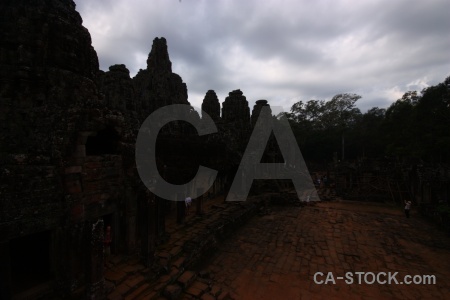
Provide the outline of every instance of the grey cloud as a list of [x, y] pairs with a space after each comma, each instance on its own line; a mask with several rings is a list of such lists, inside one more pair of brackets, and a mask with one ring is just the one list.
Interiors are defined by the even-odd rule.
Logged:
[[[420, 79], [430, 85], [439, 83], [450, 74], [450, 61], [447, 53], [450, 46], [449, 2], [445, 0], [419, 1], [391, 0], [367, 1], [215, 1], [166, 0], [162, 1], [126, 0], [93, 1], [76, 0], [78, 10], [85, 21], [84, 25], [90, 30], [103, 70], [116, 63], [125, 63], [133, 75], [141, 68], [146, 68], [146, 60], [153, 38], [163, 36], [167, 39], [173, 71], [179, 74], [187, 84], [190, 102], [199, 106], [207, 90], [215, 89], [221, 103], [231, 90], [240, 88], [251, 103], [262, 98], [268, 99], [272, 105], [283, 105], [287, 111], [296, 100], [329, 99], [335, 94], [342, 92], [355, 92], [364, 97], [358, 102], [362, 109], [371, 106], [385, 107], [397, 99], [388, 90], [394, 88], [406, 91], [413, 86], [407, 84]], [[284, 72], [281, 82], [273, 80], [274, 68], [266, 62], [277, 60], [278, 72]], [[251, 60], [250, 64], [236, 66], [243, 58]], [[98, 26], [110, 26], [111, 30], [107, 32]]]

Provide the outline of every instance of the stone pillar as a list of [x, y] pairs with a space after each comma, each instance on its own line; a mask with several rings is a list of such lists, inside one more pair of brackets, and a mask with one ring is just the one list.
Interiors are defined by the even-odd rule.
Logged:
[[[127, 215], [127, 219], [125, 221], [127, 225], [126, 241], [127, 245], [126, 253], [131, 254], [136, 250], [136, 216], [134, 215]], [[118, 231], [114, 228], [113, 232], [117, 232]], [[115, 236], [112, 237], [115, 238]], [[117, 243], [117, 241], [114, 242]]]
[[2, 241], [0, 244], [0, 299], [11, 299], [11, 263], [9, 247], [9, 241]]
[[202, 215], [203, 213], [203, 195], [204, 189], [202, 188], [197, 188], [197, 194], [201, 195], [195, 200], [196, 204], [196, 214], [198, 215]]
[[179, 193], [178, 192], [177, 197], [178, 200], [176, 204], [177, 210], [177, 224], [183, 224], [185, 219], [186, 209], [184, 198], [184, 194], [183, 193]]
[[142, 200], [142, 209], [141, 213], [143, 222], [142, 223], [143, 229], [142, 227], [141, 248], [141, 260], [144, 265], [148, 267], [151, 266], [154, 260], [155, 242], [156, 224], [156, 220], [155, 218], [156, 214], [154, 202], [154, 199], [147, 195]]
[[159, 238], [163, 238], [163, 237], [165, 233], [165, 204], [164, 202], [168, 200], [166, 200], [156, 196], [155, 197], [156, 211], [156, 215], [155, 217], [157, 225], [156, 229], [156, 233]]
[[104, 224], [102, 219], [98, 219], [95, 223], [92, 224], [90, 240], [90, 260], [89, 293], [89, 299], [105, 299], [104, 278], [104, 255], [103, 251], [104, 229]]
[[[125, 240], [126, 249], [125, 250], [127, 254], [135, 253], [136, 249], [136, 229], [137, 223], [136, 219], [137, 211], [137, 195], [130, 189], [132, 188], [128, 188], [123, 195], [125, 202], [125, 215], [124, 222], [126, 227]], [[113, 231], [117, 234], [114, 235], [118, 236], [120, 231], [113, 227]], [[115, 240], [116, 245], [118, 241], [117, 236], [112, 238]]]

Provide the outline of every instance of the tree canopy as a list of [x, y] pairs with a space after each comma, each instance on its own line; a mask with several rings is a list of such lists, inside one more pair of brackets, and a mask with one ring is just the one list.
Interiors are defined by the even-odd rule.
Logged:
[[[429, 161], [440, 162], [450, 162], [450, 76], [441, 83], [435, 86], [431, 86], [419, 92], [415, 91], [408, 91], [399, 99], [390, 105], [387, 109], [374, 107], [363, 114], [355, 105], [361, 96], [349, 93], [337, 94], [330, 101], [318, 100], [300, 101], [291, 106], [290, 113], [283, 113], [290, 123], [305, 159], [315, 161], [331, 161], [335, 152], [339, 158], [344, 150], [346, 159], [355, 159], [359, 157], [374, 157], [393, 156], [412, 157]], [[342, 144], [345, 136], [345, 145]]]

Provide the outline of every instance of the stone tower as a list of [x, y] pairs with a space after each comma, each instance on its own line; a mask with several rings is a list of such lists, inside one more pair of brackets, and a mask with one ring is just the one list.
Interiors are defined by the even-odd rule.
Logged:
[[258, 118], [262, 108], [267, 106], [270, 110], [270, 106], [267, 102], [269, 101], [265, 100], [257, 100], [256, 103], [253, 108], [251, 117], [251, 121], [252, 127], [254, 127]]
[[220, 118], [220, 104], [216, 94], [214, 90], [209, 90], [206, 94], [202, 104], [202, 110], [206, 113], [215, 121], [219, 120]]
[[136, 92], [136, 105], [141, 115], [141, 119], [145, 119], [148, 115], [157, 109], [170, 104], [189, 104], [186, 84], [182, 80], [178, 74], [172, 73], [171, 64], [168, 52], [166, 38], [154, 38], [152, 48], [147, 60], [147, 69], [139, 71], [137, 75], [132, 79], [134, 88]]
[[147, 69], [154, 73], [171, 73], [172, 71], [171, 67], [172, 65], [169, 57], [166, 38], [162, 37], [160, 38], [156, 38], [154, 39], [152, 48], [147, 60]]
[[241, 123], [245, 126], [250, 125], [250, 112], [248, 102], [240, 89], [230, 92], [228, 96], [223, 103], [222, 114], [222, 118], [225, 123]]

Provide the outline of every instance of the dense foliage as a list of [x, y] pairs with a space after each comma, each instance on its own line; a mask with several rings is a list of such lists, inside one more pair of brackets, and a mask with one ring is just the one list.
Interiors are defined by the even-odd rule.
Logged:
[[338, 94], [329, 101], [319, 100], [300, 101], [291, 106], [291, 112], [279, 117], [287, 117], [295, 134], [305, 160], [321, 162], [330, 161], [334, 158], [349, 160], [364, 157], [376, 158], [388, 156], [415, 158], [431, 162], [450, 162], [450, 76], [445, 81], [435, 86], [430, 86], [419, 93], [415, 91], [409, 91], [386, 109], [375, 107], [362, 114], [355, 104], [362, 97], [355, 94]]

